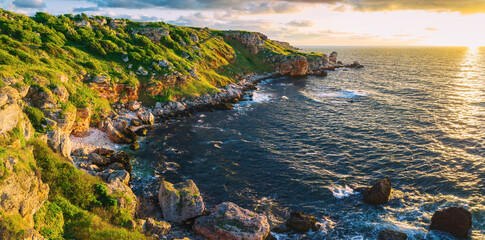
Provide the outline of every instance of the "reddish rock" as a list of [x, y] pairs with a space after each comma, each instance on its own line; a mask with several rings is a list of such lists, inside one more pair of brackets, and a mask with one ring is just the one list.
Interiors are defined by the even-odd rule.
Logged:
[[373, 187], [366, 189], [363, 192], [363, 198], [365, 203], [377, 205], [381, 204], [385, 204], [389, 201], [389, 197], [392, 189], [390, 180], [387, 177], [386, 179], [382, 179], [377, 182], [373, 185]]
[[435, 212], [431, 220], [430, 230], [437, 230], [449, 233], [459, 238], [468, 238], [470, 230], [472, 226], [472, 216], [469, 211], [462, 207], [450, 207], [443, 210], [439, 210]]
[[88, 108], [77, 108], [76, 111], [76, 118], [72, 128], [72, 134], [77, 137], [85, 137], [89, 135], [90, 120], [91, 118], [92, 113], [90, 109]]

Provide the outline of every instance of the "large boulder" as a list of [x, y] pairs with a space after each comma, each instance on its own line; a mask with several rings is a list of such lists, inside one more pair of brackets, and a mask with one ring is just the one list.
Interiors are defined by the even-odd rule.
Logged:
[[198, 218], [195, 223], [194, 228], [196, 233], [201, 235], [210, 240], [219, 240], [223, 239], [232, 240], [264, 240], [270, 233], [270, 226], [266, 216], [242, 208], [231, 202], [226, 202], [216, 206], [210, 215]]
[[7, 86], [3, 86], [5, 87], [0, 88], [0, 94], [2, 97], [2, 105], [0, 109], [0, 135], [3, 135], [17, 126], [23, 114], [21, 108], [18, 103], [20, 98], [19, 93], [14, 88]]
[[204, 203], [198, 188], [192, 180], [188, 180], [182, 183], [174, 184], [166, 181], [162, 181], [158, 194], [159, 202], [164, 219], [170, 221], [180, 223], [189, 219], [202, 215], [205, 209]]
[[469, 211], [462, 207], [450, 207], [443, 210], [436, 211], [432, 217], [430, 226], [430, 230], [437, 230], [449, 233], [459, 238], [468, 238], [470, 230], [472, 226], [472, 216]]
[[142, 111], [138, 111], [137, 114], [138, 119], [142, 121], [145, 124], [153, 125], [155, 119], [153, 114], [150, 112]]
[[64, 102], [66, 102], [69, 98], [69, 93], [67, 89], [63, 86], [61, 85], [59, 85], [55, 87], [52, 92], [56, 95], [57, 95], [59, 101]]
[[379, 237], [378, 235], [379, 240], [407, 240], [407, 236], [405, 233], [393, 230], [385, 230], [381, 232], [380, 231]]
[[309, 231], [312, 230], [316, 231], [318, 228], [316, 225], [316, 220], [314, 216], [307, 215], [303, 213], [299, 212], [291, 212], [290, 215], [290, 219], [288, 219], [286, 223], [287, 227], [299, 233], [304, 233]]
[[378, 181], [370, 188], [365, 189], [362, 193], [363, 193], [363, 198], [365, 203], [376, 205], [382, 204], [386, 204], [389, 200], [390, 195], [392, 187], [391, 188], [391, 183], [390, 179], [386, 178], [387, 179], [382, 179]]
[[114, 179], [114, 180], [108, 183], [107, 182], [108, 194], [109, 194], [113, 196], [117, 202], [119, 207], [126, 210], [131, 216], [135, 215], [138, 203], [137, 198], [136, 196], [128, 185], [122, 182], [118, 179]]
[[159, 236], [167, 234], [170, 230], [171, 229], [171, 225], [167, 222], [163, 221], [157, 221], [152, 218], [147, 218], [147, 219], [143, 226], [143, 230], [151, 234], [155, 234]]
[[70, 138], [68, 134], [64, 133], [59, 129], [56, 130], [47, 132], [47, 141], [48, 145], [54, 152], [59, 153], [63, 156], [69, 159], [71, 159], [72, 145]]

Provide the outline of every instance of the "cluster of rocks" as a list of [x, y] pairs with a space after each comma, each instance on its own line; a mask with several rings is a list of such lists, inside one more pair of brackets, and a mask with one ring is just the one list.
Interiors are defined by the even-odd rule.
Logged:
[[[429, 229], [449, 233], [458, 238], [468, 238], [472, 224], [472, 216], [469, 211], [462, 207], [450, 207], [445, 209], [436, 211], [432, 217]], [[392, 189], [390, 179], [386, 178], [378, 181], [370, 188], [356, 189], [362, 193], [364, 202], [373, 205], [377, 205], [388, 204]], [[383, 230], [379, 235], [379, 240], [406, 240], [407, 236], [405, 233], [393, 230]]]

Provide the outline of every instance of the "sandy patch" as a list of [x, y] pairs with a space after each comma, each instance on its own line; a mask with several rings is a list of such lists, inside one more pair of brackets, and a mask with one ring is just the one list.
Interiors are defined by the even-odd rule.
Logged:
[[72, 144], [73, 149], [82, 148], [86, 149], [90, 152], [98, 148], [107, 148], [115, 150], [116, 150], [122, 147], [121, 146], [112, 142], [109, 138], [107, 133], [105, 133], [95, 128], [90, 128], [90, 135], [86, 137], [76, 137], [72, 135], [70, 137]]

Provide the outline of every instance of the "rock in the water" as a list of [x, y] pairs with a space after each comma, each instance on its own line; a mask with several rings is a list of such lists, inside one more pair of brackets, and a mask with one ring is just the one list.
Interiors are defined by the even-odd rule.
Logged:
[[137, 113], [137, 117], [145, 124], [147, 124], [152, 125], [154, 122], [154, 115], [150, 112], [146, 112], [138, 111]]
[[231, 202], [226, 202], [216, 206], [210, 215], [198, 218], [195, 223], [194, 228], [196, 233], [201, 235], [210, 240], [230, 239], [233, 240], [264, 240], [270, 233], [270, 227], [266, 216], [242, 208]]
[[144, 224], [143, 227], [144, 230], [149, 233], [158, 235], [158, 236], [167, 234], [170, 230], [171, 229], [171, 225], [167, 222], [163, 221], [157, 221], [152, 218], [148, 218]]
[[469, 211], [462, 207], [450, 207], [443, 210], [439, 210], [435, 212], [431, 220], [430, 230], [437, 230], [445, 232], [450, 233], [455, 236], [461, 238], [466, 238], [469, 236], [469, 232], [472, 225], [472, 216]]
[[374, 186], [363, 191], [363, 198], [365, 203], [377, 205], [380, 204], [385, 204], [389, 201], [389, 197], [391, 192], [391, 182], [387, 177], [386, 179], [382, 179], [377, 182], [373, 185]]
[[131, 150], [138, 150], [140, 146], [141, 145], [137, 142], [134, 142], [130, 147]]
[[128, 172], [131, 173], [132, 169], [131, 161], [131, 157], [126, 153], [123, 151], [119, 151], [121, 152], [114, 153], [110, 158], [111, 163], [118, 163], [122, 164], [124, 169]]
[[93, 151], [93, 153], [95, 153], [102, 156], [106, 157], [110, 157], [115, 151], [111, 149], [103, 148], [98, 148]]
[[139, 136], [146, 136], [148, 131], [148, 129], [146, 128], [141, 128], [135, 131], [135, 133]]
[[286, 223], [287, 227], [299, 233], [304, 233], [309, 231], [312, 230], [316, 231], [318, 229], [316, 225], [316, 220], [314, 216], [307, 215], [300, 212], [291, 212], [290, 215], [290, 219], [288, 219]]
[[140, 120], [138, 119], [132, 119], [130, 122], [130, 126], [136, 126], [134, 127], [138, 126], [140, 126], [144, 123]]
[[404, 233], [398, 231], [392, 230], [385, 230], [381, 232], [380, 232], [379, 236], [379, 240], [407, 240], [407, 235]]
[[165, 220], [180, 223], [189, 219], [202, 215], [205, 208], [204, 202], [196, 185], [192, 180], [188, 180], [177, 184], [172, 184], [166, 181], [162, 181], [158, 196], [161, 209]]

